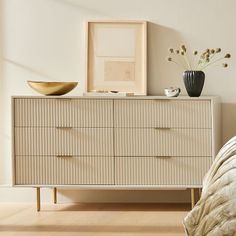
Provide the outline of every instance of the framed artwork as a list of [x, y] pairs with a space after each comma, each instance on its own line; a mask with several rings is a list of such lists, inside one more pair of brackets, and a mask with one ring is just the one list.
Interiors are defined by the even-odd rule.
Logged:
[[132, 93], [139, 95], [146, 95], [147, 67], [147, 22], [143, 21], [89, 21], [87, 24], [87, 92], [102, 91], [112, 91]]

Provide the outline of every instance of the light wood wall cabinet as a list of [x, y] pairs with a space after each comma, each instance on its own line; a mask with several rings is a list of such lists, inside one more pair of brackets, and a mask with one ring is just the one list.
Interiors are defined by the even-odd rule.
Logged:
[[74, 186], [81, 189], [134, 189], [189, 188], [193, 189], [201, 188], [203, 178], [210, 166], [220, 146], [220, 108], [219, 97], [209, 97], [191, 98], [187, 97], [173, 98], [149, 96], [145, 97], [31, 97], [12, 97], [13, 117], [13, 154], [14, 186], [37, 187], [37, 209], [40, 210], [40, 187], [54, 187], [54, 202], [56, 202], [56, 187]]

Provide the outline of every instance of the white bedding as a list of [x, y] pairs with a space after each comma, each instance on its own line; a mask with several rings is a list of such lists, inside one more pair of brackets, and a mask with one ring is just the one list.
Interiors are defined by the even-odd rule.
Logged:
[[193, 236], [227, 236], [236, 235], [236, 137], [234, 137], [225, 144], [219, 152], [215, 159], [213, 164], [203, 180], [203, 189], [201, 197], [199, 201], [193, 209], [188, 214], [184, 220], [184, 224], [186, 235]]

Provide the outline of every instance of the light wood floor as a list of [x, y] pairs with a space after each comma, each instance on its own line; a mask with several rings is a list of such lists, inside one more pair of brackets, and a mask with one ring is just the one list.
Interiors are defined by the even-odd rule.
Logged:
[[0, 204], [0, 236], [7, 236], [11, 235], [28, 236], [43, 235], [47, 236], [56, 235], [60, 236], [64, 235], [95, 236], [110, 236], [125, 235], [129, 236], [133, 235], [144, 236], [152, 235], [163, 236], [175, 236], [184, 235], [182, 220], [190, 209], [190, 205], [160, 204], [145, 204], [80, 204], [76, 205], [68, 204], [64, 204], [48, 205], [42, 204], [42, 212], [36, 212], [35, 205], [31, 204]]

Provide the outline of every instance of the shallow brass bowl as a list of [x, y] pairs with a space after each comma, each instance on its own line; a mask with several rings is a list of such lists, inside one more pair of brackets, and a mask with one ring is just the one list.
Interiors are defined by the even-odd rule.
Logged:
[[53, 82], [35, 81], [27, 81], [28, 85], [33, 89], [41, 94], [49, 96], [52, 95], [63, 95], [69, 92], [77, 86], [78, 82]]

